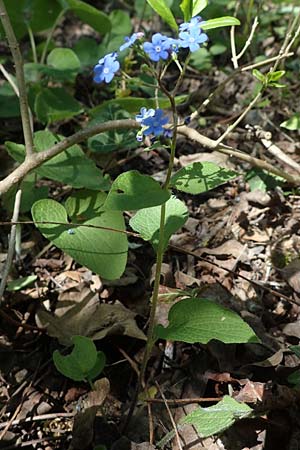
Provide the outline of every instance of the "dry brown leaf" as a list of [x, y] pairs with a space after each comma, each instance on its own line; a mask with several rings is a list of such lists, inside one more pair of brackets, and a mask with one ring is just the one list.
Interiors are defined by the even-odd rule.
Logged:
[[295, 292], [300, 293], [300, 259], [298, 258], [292, 261], [283, 269], [281, 271], [282, 276], [284, 280], [286, 280]]
[[77, 450], [84, 450], [90, 447], [93, 440], [94, 430], [93, 431], [95, 417], [99, 408], [105, 400], [110, 390], [110, 384], [107, 378], [97, 380], [94, 384], [94, 390], [89, 392], [86, 399], [82, 399], [77, 403], [82, 410], [74, 417], [73, 434], [70, 449]]
[[213, 248], [202, 248], [196, 251], [196, 253], [200, 255], [205, 254], [209, 254], [217, 256], [231, 256], [235, 258], [239, 258], [242, 254], [245, 259], [247, 256], [247, 249], [244, 245], [237, 241], [233, 239], [225, 242], [221, 245], [219, 247]]
[[61, 344], [66, 345], [70, 345], [72, 336], [78, 335], [90, 337], [94, 340], [99, 340], [111, 334], [125, 335], [139, 339], [146, 340], [144, 333], [138, 327], [135, 321], [136, 314], [123, 306], [121, 303], [109, 304], [100, 304], [95, 294], [91, 292], [88, 288], [84, 288], [81, 293], [77, 291], [77, 297], [74, 289], [69, 292], [64, 292], [61, 297], [54, 315], [42, 309], [37, 312], [36, 319], [38, 326], [46, 327], [49, 335], [58, 339]]

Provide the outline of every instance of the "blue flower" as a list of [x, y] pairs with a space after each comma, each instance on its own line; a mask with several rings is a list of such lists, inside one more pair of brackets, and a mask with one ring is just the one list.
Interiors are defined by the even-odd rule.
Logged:
[[121, 45], [119, 49], [121, 52], [130, 47], [134, 44], [136, 40], [142, 38], [144, 35], [144, 33], [140, 32], [136, 33], [133, 33], [132, 36], [128, 37], [125, 37], [125, 43]]
[[119, 62], [116, 60], [117, 54], [118, 53], [110, 53], [105, 56], [99, 60], [98, 64], [94, 67], [94, 81], [98, 83], [105, 81], [106, 83], [110, 83], [114, 76], [117, 71], [119, 70], [120, 66]]
[[193, 52], [197, 51], [200, 47], [200, 44], [202, 44], [207, 41], [208, 37], [205, 33], [202, 33], [200, 28], [193, 27], [187, 32], [188, 31], [183, 31], [179, 33], [180, 42], [180, 46], [184, 48], [189, 48], [190, 51]]
[[159, 61], [160, 59], [167, 60], [172, 49], [171, 38], [169, 38], [159, 33], [157, 33], [152, 36], [152, 43], [148, 42], [145, 42], [143, 46], [144, 50], [148, 55], [151, 60], [155, 62]]
[[197, 29], [201, 28], [201, 25], [205, 23], [200, 16], [195, 16], [189, 21], [191, 22], [186, 22], [182, 23], [179, 27], [180, 31], [190, 31], [194, 28], [198, 28]]
[[168, 117], [164, 116], [164, 113], [162, 109], [156, 109], [154, 115], [152, 116], [147, 117], [142, 121], [142, 125], [147, 128], [143, 129], [143, 134], [146, 136], [152, 134], [156, 136], [159, 136], [163, 134], [165, 130], [164, 127], [168, 122]]
[[135, 120], [140, 123], [143, 124], [143, 122], [146, 118], [151, 117], [153, 117], [155, 114], [155, 110], [151, 108], [152, 109], [147, 110], [147, 108], [143, 107], [140, 110], [140, 114], [138, 115], [136, 115]]

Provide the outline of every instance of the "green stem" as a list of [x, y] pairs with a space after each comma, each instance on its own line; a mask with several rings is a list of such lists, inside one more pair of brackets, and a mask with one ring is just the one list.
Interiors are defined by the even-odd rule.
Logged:
[[27, 28], [29, 36], [31, 46], [32, 50], [34, 64], [38, 62], [37, 55], [36, 46], [34, 36], [31, 28], [28, 23], [27, 26]]
[[44, 47], [43, 50], [40, 61], [41, 64], [44, 64], [45, 62], [46, 57], [49, 45], [56, 27], [58, 24], [58, 23], [67, 10], [65, 9], [63, 9], [59, 14], [56, 19], [47, 37], [47, 39]]

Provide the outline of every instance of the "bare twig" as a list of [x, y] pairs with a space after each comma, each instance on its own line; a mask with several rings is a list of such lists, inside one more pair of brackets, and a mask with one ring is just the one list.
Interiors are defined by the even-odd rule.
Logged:
[[134, 120], [128, 119], [116, 120], [95, 125], [79, 131], [71, 136], [65, 138], [49, 149], [38, 153], [34, 153], [30, 158], [26, 158], [24, 162], [19, 166], [10, 174], [0, 182], [0, 196], [9, 190], [12, 186], [21, 181], [27, 174], [55, 156], [67, 149], [71, 146], [85, 140], [94, 135], [104, 132], [117, 129], [140, 129], [140, 124]]
[[176, 424], [170, 409], [163, 392], [160, 387], [158, 383], [156, 381], [156, 385], [159, 391], [164, 403], [168, 413], [171, 423], [173, 427], [176, 438], [177, 443], [178, 447], [179, 450], [183, 450], [181, 443], [180, 437], [178, 432]]
[[277, 168], [263, 160], [254, 157], [243, 152], [236, 148], [235, 149], [229, 146], [222, 144], [217, 144], [217, 142], [206, 137], [200, 134], [197, 130], [190, 128], [186, 126], [181, 126], [178, 131], [181, 134], [196, 142], [205, 147], [228, 155], [232, 157], [235, 157], [248, 163], [255, 167], [258, 167], [276, 175], [280, 176], [290, 183], [294, 185], [300, 185], [300, 177], [289, 174], [282, 170]]
[[[13, 224], [11, 228], [7, 257], [4, 267], [0, 287], [0, 304], [1, 304], [7, 280], [13, 259], [15, 244], [16, 233], [16, 229], [17, 225]], [[19, 188], [16, 194], [12, 219], [12, 222], [17, 222], [18, 220], [20, 207], [22, 192]]]
[[13, 29], [9, 18], [7, 14], [6, 8], [3, 0], [0, 0], [0, 17], [8, 42], [12, 55], [14, 62], [16, 74], [17, 83], [19, 94], [20, 109], [24, 139], [26, 151], [26, 157], [32, 156], [34, 152], [34, 147], [32, 130], [31, 128], [30, 115], [26, 90], [26, 86], [25, 81], [23, 67], [23, 61], [19, 46]]
[[27, 417], [23, 419], [19, 419], [11, 421], [4, 422], [0, 424], [0, 429], [6, 428], [7, 424], [10, 424], [10, 426], [14, 426], [18, 425], [22, 423], [29, 423], [39, 421], [49, 420], [54, 419], [58, 417], [65, 418], [69, 418], [74, 417], [76, 413], [63, 413], [58, 412], [54, 413], [51, 413], [29, 417]]

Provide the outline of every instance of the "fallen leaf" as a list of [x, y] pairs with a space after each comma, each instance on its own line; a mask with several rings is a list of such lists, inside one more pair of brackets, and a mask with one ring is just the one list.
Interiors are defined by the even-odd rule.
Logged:
[[111, 334], [125, 335], [139, 339], [146, 340], [144, 333], [138, 327], [135, 321], [136, 314], [117, 302], [113, 304], [100, 304], [96, 295], [87, 288], [84, 288], [82, 292], [77, 292], [76, 298], [76, 288], [64, 293], [61, 297], [64, 301], [59, 302], [54, 315], [42, 309], [37, 312], [36, 319], [38, 326], [47, 328], [48, 334], [52, 337], [57, 338], [62, 345], [70, 345], [72, 336], [78, 335], [89, 337], [94, 340], [99, 340]]
[[300, 258], [295, 258], [297, 259], [292, 260], [288, 265], [281, 270], [281, 272], [283, 279], [287, 281], [287, 282], [292, 288], [295, 292], [300, 293]]

